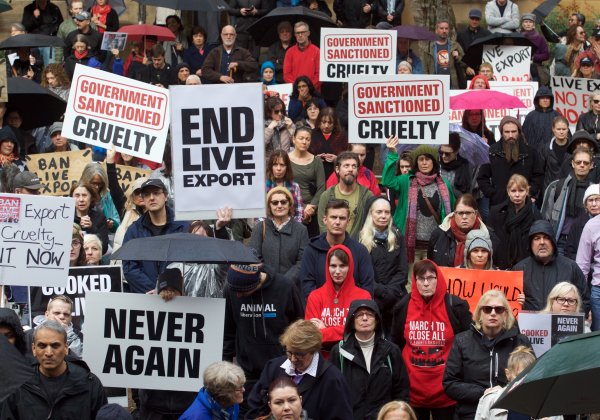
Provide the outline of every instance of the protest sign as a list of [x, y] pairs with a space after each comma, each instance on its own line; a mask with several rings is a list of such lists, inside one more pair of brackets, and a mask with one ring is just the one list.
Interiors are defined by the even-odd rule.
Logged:
[[88, 163], [92, 162], [92, 151], [89, 149], [75, 151], [46, 153], [42, 154], [31, 154], [26, 156], [27, 166], [30, 171], [36, 173], [41, 182], [44, 187], [41, 191], [43, 195], [62, 196], [69, 195], [71, 187], [79, 181], [84, 168]]
[[486, 62], [491, 64], [494, 70], [494, 76], [497, 81], [530, 81], [531, 47], [527, 46], [499, 45], [483, 45], [483, 51], [482, 62]]
[[268, 91], [277, 92], [284, 103], [286, 110], [289, 108], [290, 96], [293, 90], [293, 83], [285, 83], [287, 84], [282, 84], [268, 85], [267, 88]]
[[564, 338], [584, 332], [585, 316], [583, 313], [570, 314], [556, 313], [549, 313], [522, 311], [519, 315], [519, 326], [521, 333], [527, 336], [531, 343], [537, 357], [539, 357]]
[[349, 142], [354, 143], [385, 143], [390, 136], [397, 135], [401, 144], [448, 144], [449, 96], [449, 77], [436, 75], [406, 75], [400, 80], [395, 76], [373, 76], [364, 81], [364, 77], [351, 79], [349, 86]]
[[104, 32], [101, 45], [101, 50], [105, 50], [110, 51], [114, 49], [119, 49], [117, 50], [123, 51], [127, 40], [127, 34], [119, 32]]
[[[120, 165], [115, 165], [117, 174], [117, 179], [120, 186], [123, 191], [123, 193], [127, 195], [130, 187], [133, 182], [138, 179], [146, 177], [149, 178], [153, 170], [147, 169], [143, 169], [135, 167], [124, 165]], [[106, 165], [107, 164], [103, 163], [104, 169], [107, 170]]]
[[396, 75], [396, 54], [397, 34], [395, 30], [355, 29], [331, 28], [321, 28], [320, 43], [320, 70], [319, 81], [348, 82], [351, 77], [361, 76], [366, 77], [381, 75]]
[[216, 210], [227, 206], [233, 209], [235, 218], [265, 217], [265, 173], [263, 104], [262, 85], [257, 83], [224, 85], [204, 85], [197, 89], [202, 89], [202, 95], [184, 86], [171, 86], [172, 156], [176, 219], [183, 220], [214, 218]]
[[77, 64], [75, 69], [63, 125], [62, 135], [70, 139], [108, 149], [114, 146], [116, 151], [157, 162], [162, 162], [163, 155], [169, 124], [169, 100], [168, 91], [163, 88], [86, 66]]
[[592, 79], [567, 77], [559, 76], [554, 76], [552, 79], [552, 89], [554, 96], [554, 106], [557, 111], [567, 119], [572, 130], [574, 129], [581, 114], [589, 111], [589, 103], [591, 93], [600, 89], [600, 80]]
[[31, 195], [9, 194], [0, 194], [0, 284], [28, 286], [47, 286], [58, 287], [65, 286], [68, 274], [71, 245], [71, 238], [75, 207], [74, 199], [67, 197], [50, 197]]
[[[538, 82], [513, 82], [489, 81], [491, 89], [518, 97], [528, 107], [517, 109], [483, 109], [487, 126], [494, 134], [497, 141], [500, 137], [499, 126], [500, 121], [506, 116], [512, 116], [518, 119], [522, 125], [527, 114], [535, 109], [534, 97], [538, 89]], [[450, 123], [462, 124], [462, 118], [465, 110], [451, 110], [450, 115]], [[469, 90], [450, 90], [450, 97], [467, 92]]]
[[98, 266], [72, 267], [69, 269], [67, 282], [65, 286], [55, 287], [30, 287], [31, 314], [33, 318], [38, 315], [43, 315], [46, 311], [49, 300], [56, 295], [67, 295], [73, 302], [72, 320], [74, 327], [80, 330], [85, 318], [85, 298], [87, 293], [91, 291], [106, 292], [122, 292], [122, 267], [119, 265], [112, 265], [108, 266]]
[[[0, 71], [0, 102], [8, 102], [7, 76], [6, 72], [4, 71]], [[6, 58], [0, 58], [0, 67], [1, 69], [5, 69], [6, 65]]]
[[209, 364], [222, 360], [223, 327], [225, 312], [225, 299], [210, 298], [178, 297], [167, 303], [159, 296], [155, 295], [89, 292], [86, 297], [87, 311], [95, 316], [88, 316], [84, 325], [84, 338], [94, 344], [84, 346], [84, 359], [105, 386], [113, 386], [150, 389], [162, 389], [180, 391], [197, 391], [202, 385], [202, 373]]
[[472, 312], [475, 311], [478, 302], [482, 295], [489, 290], [498, 290], [504, 293], [515, 316], [519, 313], [521, 306], [517, 301], [517, 296], [523, 292], [523, 271], [478, 270], [448, 267], [440, 267], [448, 286], [448, 293], [453, 294], [467, 301]]

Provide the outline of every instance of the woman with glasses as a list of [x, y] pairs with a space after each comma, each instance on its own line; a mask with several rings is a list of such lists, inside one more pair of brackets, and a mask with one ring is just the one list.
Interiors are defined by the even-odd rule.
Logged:
[[321, 105], [321, 101], [319, 101], [315, 98], [310, 98], [305, 104], [303, 108], [303, 114], [296, 122], [296, 127], [309, 127], [311, 130], [317, 127], [316, 123], [321, 109], [324, 107]]
[[581, 114], [577, 122], [576, 129], [577, 130], [583, 129], [590, 133], [595, 140], [600, 140], [600, 90], [596, 90], [590, 94], [589, 101], [589, 111], [585, 113]]
[[257, 223], [253, 230], [249, 246], [255, 250], [258, 256], [268, 268], [284, 276], [299, 286], [300, 282], [300, 266], [304, 249], [308, 242], [308, 234], [305, 226], [292, 218], [294, 211], [294, 200], [289, 190], [281, 186], [277, 186], [269, 191], [266, 198], [267, 218]]
[[331, 363], [338, 367], [343, 374], [352, 392], [353, 411], [355, 419], [375, 420], [379, 411], [383, 405], [394, 400], [407, 400], [409, 395], [409, 381], [400, 350], [397, 346], [386, 339], [384, 333], [383, 319], [376, 302], [371, 300], [356, 300], [351, 303], [346, 320], [343, 340], [333, 347], [330, 357]]
[[292, 120], [286, 116], [284, 101], [277, 97], [270, 97], [265, 100], [265, 127], [264, 131], [265, 149], [265, 158], [268, 162], [271, 153], [275, 150], [280, 150], [289, 151], [292, 142], [292, 138], [295, 131], [295, 126]]
[[546, 306], [542, 312], [551, 313], [582, 313], [582, 299], [576, 286], [568, 282], [560, 282], [553, 287], [548, 296]]
[[541, 214], [529, 197], [529, 184], [526, 178], [519, 174], [515, 174], [510, 177], [506, 187], [508, 199], [501, 203], [491, 208], [488, 222], [488, 226], [493, 229], [503, 246], [494, 249], [494, 263], [501, 269], [509, 269], [523, 259], [529, 256], [529, 230], [534, 221], [542, 218]]
[[302, 406], [307, 412], [309, 418], [316, 419], [353, 419], [350, 390], [341, 372], [319, 354], [322, 344], [322, 335], [320, 330], [313, 322], [306, 320], [297, 320], [288, 327], [278, 340], [285, 349], [286, 355], [272, 359], [265, 365], [258, 382], [253, 388], [248, 398], [249, 411], [245, 417], [253, 419], [268, 414], [270, 410], [268, 405], [267, 392], [271, 383], [276, 379], [282, 376], [288, 376], [298, 385], [302, 401]]
[[86, 266], [86, 256], [85, 252], [83, 248], [83, 235], [81, 231], [81, 227], [74, 222], [72, 232], [72, 239], [70, 255], [70, 267], [79, 266]]
[[126, 195], [126, 199], [123, 216], [120, 224], [115, 234], [113, 242], [113, 252], [120, 248], [123, 242], [123, 239], [128, 228], [137, 220], [138, 220], [145, 211], [145, 207], [141, 192], [141, 185], [147, 180], [146, 176], [135, 180], [131, 184]]
[[449, 353], [456, 335], [469, 329], [472, 320], [468, 303], [456, 296], [448, 294], [446, 281], [442, 273], [434, 262], [426, 259], [414, 263], [411, 292], [396, 305], [394, 311], [391, 340], [400, 347], [404, 363], [407, 369], [410, 380], [410, 402], [419, 420], [452, 420], [454, 415], [455, 402], [447, 396], [442, 386], [442, 378]]
[[294, 175], [290, 158], [287, 152], [283, 150], [275, 150], [268, 159], [266, 171], [266, 191], [268, 193], [272, 189], [276, 187], [284, 187], [291, 193], [293, 200], [293, 219], [299, 222], [303, 221], [304, 204], [302, 198], [302, 193], [299, 184], [294, 181]]
[[468, 233], [474, 229], [478, 229], [482, 230], [488, 234], [494, 244], [494, 248], [498, 249], [500, 244], [495, 234], [489, 230], [480, 217], [476, 200], [471, 194], [464, 194], [457, 199], [454, 212], [447, 215], [442, 222], [433, 232], [430, 239], [426, 256], [440, 266], [453, 267], [458, 267], [464, 264], [465, 248], [465, 244]]
[[456, 413], [460, 419], [470, 420], [474, 419], [479, 400], [486, 391], [497, 386], [505, 386], [508, 382], [506, 375], [507, 364], [510, 353], [519, 346], [525, 346], [531, 348], [528, 338], [520, 333], [511, 309], [505, 296], [500, 290], [490, 290], [483, 294], [478, 303], [473, 317], [474, 323], [469, 330], [458, 334], [454, 339], [443, 377], [443, 385], [447, 395], [457, 402]]
[[586, 212], [584, 200], [585, 193], [587, 189], [594, 181], [591, 171], [594, 164], [594, 157], [591, 151], [579, 148], [575, 150], [572, 156], [571, 163], [573, 170], [566, 178], [562, 178], [550, 183], [545, 192], [541, 212], [544, 219], [550, 221], [554, 232], [554, 237], [556, 241], [559, 254], [564, 256], [570, 233], [575, 221]]
[[327, 106], [326, 103], [309, 78], [305, 76], [300, 76], [294, 81], [288, 107], [289, 115], [292, 120], [297, 121], [302, 117], [304, 107], [307, 105], [309, 100], [313, 100], [321, 110]]

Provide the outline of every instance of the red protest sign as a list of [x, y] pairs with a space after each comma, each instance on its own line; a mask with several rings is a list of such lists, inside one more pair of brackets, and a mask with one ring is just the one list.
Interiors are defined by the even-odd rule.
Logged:
[[483, 294], [489, 290], [499, 290], [504, 293], [515, 316], [517, 316], [522, 306], [516, 301], [519, 294], [523, 293], [523, 272], [519, 271], [483, 270], [476, 270], [448, 267], [440, 267], [448, 286], [448, 292], [466, 300], [469, 304], [472, 313], [476, 308], [479, 300]]

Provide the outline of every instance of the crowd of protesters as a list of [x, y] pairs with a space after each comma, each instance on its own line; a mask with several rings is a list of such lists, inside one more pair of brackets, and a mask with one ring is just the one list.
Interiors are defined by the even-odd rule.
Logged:
[[[168, 143], [161, 164], [98, 148], [69, 194], [76, 201], [69, 266], [108, 265], [111, 252], [131, 240], [180, 232], [246, 242], [256, 252], [261, 264], [182, 264], [177, 261], [122, 261], [126, 293], [158, 294], [167, 302], [181, 296], [225, 298], [223, 360], [205, 369], [201, 392], [133, 389], [134, 415], [141, 419], [393, 419], [430, 420], [490, 418], [490, 407], [506, 384], [535, 359], [528, 339], [520, 331], [506, 296], [500, 291], [486, 291], [475, 307], [449, 292], [441, 267], [523, 271], [523, 293], [516, 298], [523, 310], [585, 314], [587, 330], [600, 330], [600, 185], [600, 90], [589, 95], [589, 112], [581, 115], [571, 136], [567, 120], [556, 111], [549, 84], [552, 74], [596, 79], [600, 73], [600, 28], [586, 35], [583, 15], [575, 12], [565, 33], [552, 38], [534, 14], [522, 12], [512, 0], [490, 0], [484, 10], [470, 9], [466, 27], [458, 32], [448, 19], [438, 19], [434, 29], [437, 39], [424, 46], [399, 38], [397, 74], [449, 74], [452, 89], [488, 89], [494, 68], [488, 63], [466, 63], [461, 60], [473, 42], [492, 33], [520, 33], [534, 43], [530, 76], [539, 83], [534, 109], [523, 121], [509, 115], [501, 120], [497, 135], [487, 127], [483, 110], [465, 110], [461, 125], [489, 144], [489, 163], [474, 167], [461, 153], [461, 138], [451, 133], [448, 144], [430, 146], [427, 139], [411, 152], [397, 153], [402, 142], [392, 135], [384, 145], [348, 144], [347, 85], [319, 81], [319, 47], [311, 42], [311, 26], [301, 20], [277, 24], [278, 40], [268, 48], [259, 48], [247, 28], [276, 7], [301, 5], [334, 16], [322, 0], [230, 0], [229, 23], [221, 28], [186, 25], [178, 12], [168, 15], [164, 22], [176, 40], [159, 42], [152, 35], [122, 51], [100, 49], [103, 33], [119, 30], [119, 17], [108, 0], [96, 0], [87, 11], [82, 0], [72, 0], [66, 17], [51, 0], [37, 0], [24, 8], [22, 22], [11, 26], [11, 36], [26, 33], [60, 36], [66, 47], [19, 48], [7, 69], [10, 77], [25, 77], [66, 99], [77, 63], [159, 86], [262, 82], [264, 95], [265, 197], [267, 217], [259, 220], [239, 219], [228, 206], [216, 211], [215, 220], [175, 220], [171, 149]], [[108, 403], [101, 383], [82, 360], [83, 335], [72, 323], [73, 302], [63, 295], [54, 297], [32, 326], [8, 309], [0, 309], [0, 341], [6, 339], [33, 364], [36, 373], [1, 403], [0, 419], [49, 418], [128, 418], [129, 413]], [[8, 103], [0, 103], [0, 192], [41, 195], [42, 181], [27, 166], [27, 155], [84, 149], [91, 146], [62, 137], [62, 122], [25, 131], [20, 128], [21, 114]], [[340, 27], [389, 29], [401, 24], [404, 0], [361, 2], [334, 0], [335, 23]], [[151, 176], [136, 180], [125, 193], [117, 181], [117, 164], [152, 170]], [[27, 288], [6, 286], [4, 300], [17, 304], [27, 302]], [[288, 106], [269, 86], [290, 82], [293, 86]], [[384, 162], [380, 180], [373, 171], [376, 149]], [[479, 26], [484, 13], [487, 29]]]

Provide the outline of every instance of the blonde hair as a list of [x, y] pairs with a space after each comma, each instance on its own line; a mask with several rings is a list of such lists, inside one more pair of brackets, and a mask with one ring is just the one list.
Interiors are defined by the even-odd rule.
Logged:
[[389, 402], [382, 407], [378, 413], [377, 420], [384, 420], [387, 415], [395, 411], [400, 410], [404, 411], [409, 416], [410, 420], [417, 420], [416, 414], [412, 408], [409, 404], [403, 401], [397, 400], [399, 401], [393, 401]]
[[84, 248], [87, 244], [94, 243], [100, 248], [100, 252], [102, 249], [103, 245], [101, 239], [95, 234], [85, 234], [84, 237], [83, 244]]
[[[371, 212], [374, 204], [381, 199], [385, 201], [389, 204], [389, 201], [383, 198], [376, 198], [370, 206], [362, 229], [359, 234], [359, 242], [365, 246], [370, 253], [375, 246], [374, 236], [375, 232], [375, 228]], [[391, 216], [388, 223], [387, 232], [388, 236], [387, 240], [388, 244], [388, 252], [392, 252], [396, 248], [397, 242], [397, 235], [394, 227], [393, 226], [393, 219]], [[390, 211], [391, 209], [391, 203], [390, 205]]]
[[528, 182], [526, 178], [523, 176], [519, 174], [513, 174], [508, 180], [506, 188], [507, 192], [514, 186], [525, 189], [528, 193], [529, 194], [530, 187]]
[[503, 330], [510, 330], [514, 326], [515, 322], [515, 318], [510, 307], [508, 302], [503, 292], [498, 290], [489, 290], [482, 295], [478, 303], [475, 311], [473, 317], [476, 329], [482, 331], [481, 318], [482, 307], [486, 305], [490, 300], [495, 299], [499, 299], [506, 310], [507, 318], [503, 326]]
[[507, 380], [510, 373], [514, 377], [508, 380], [511, 380], [515, 378], [521, 372], [530, 365], [536, 361], [536, 357], [531, 348], [524, 346], [519, 346], [510, 353], [507, 364], [506, 372]]
[[567, 282], [560, 282], [554, 286], [548, 295], [546, 307], [543, 310], [543, 312], [552, 312], [553, 301], [558, 297], [563, 296], [572, 291], [575, 293], [578, 302], [577, 305], [576, 312], [581, 312], [582, 306], [582, 300], [579, 291], [576, 286], [571, 283]]
[[289, 325], [281, 336], [279, 340], [282, 346], [288, 349], [296, 350], [300, 352], [308, 352], [313, 353], [317, 352], [321, 349], [322, 341], [322, 332], [311, 321], [300, 319]]
[[271, 209], [270, 204], [271, 199], [274, 194], [284, 194], [289, 202], [288, 215], [291, 216], [293, 215], [295, 211], [293, 195], [291, 193], [287, 188], [280, 186], [276, 186], [267, 192], [266, 199], [266, 204], [267, 216], [272, 217]]

